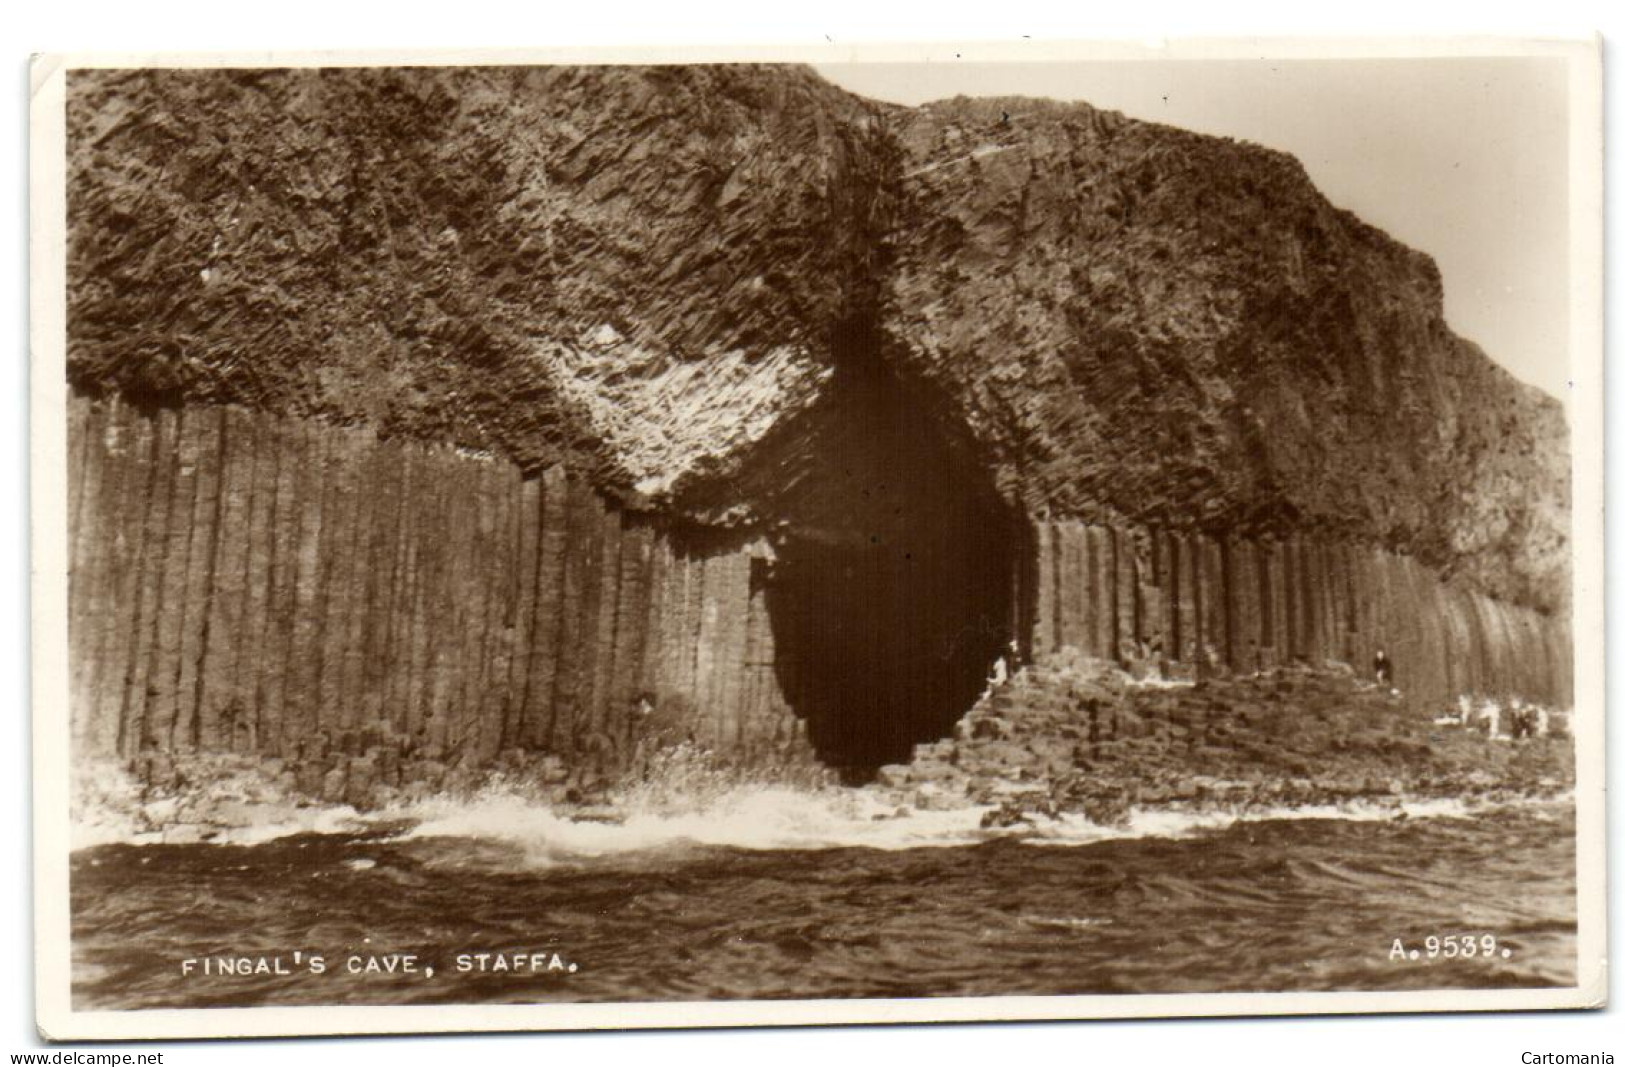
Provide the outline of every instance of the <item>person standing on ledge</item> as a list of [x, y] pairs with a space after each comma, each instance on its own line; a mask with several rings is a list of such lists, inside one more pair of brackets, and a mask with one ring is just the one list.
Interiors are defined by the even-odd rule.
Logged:
[[1392, 664], [1384, 650], [1379, 648], [1375, 654], [1373, 664], [1374, 673], [1377, 681], [1382, 686], [1391, 688], [1393, 683], [1393, 671]]

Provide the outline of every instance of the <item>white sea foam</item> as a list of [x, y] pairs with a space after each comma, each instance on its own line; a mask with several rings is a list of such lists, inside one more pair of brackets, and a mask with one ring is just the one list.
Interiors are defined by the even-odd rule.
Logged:
[[214, 823], [177, 823], [153, 830], [153, 814], [161, 815], [164, 804], [143, 806], [141, 813], [103, 809], [82, 812], [72, 821], [70, 849], [74, 851], [112, 844], [182, 844], [255, 845], [303, 833], [338, 834], [364, 832], [376, 825], [376, 820], [347, 806], [312, 806], [301, 808], [272, 807], [266, 809], [263, 817], [245, 825], [222, 825]]
[[1031, 822], [1005, 828], [983, 828], [982, 819], [993, 808], [976, 804], [944, 810], [898, 811], [895, 800], [876, 790], [804, 790], [768, 787], [742, 787], [713, 796], [706, 804], [676, 810], [628, 809], [620, 822], [578, 821], [517, 795], [489, 794], [470, 802], [434, 801], [410, 813], [421, 820], [403, 835], [409, 839], [457, 837], [499, 841], [518, 846], [530, 862], [551, 863], [699, 845], [758, 850], [860, 848], [887, 850], [966, 846], [1004, 837], [1037, 846], [1074, 846], [1132, 838], [1177, 838], [1226, 829], [1239, 823], [1277, 820], [1328, 819], [1367, 821], [1463, 817], [1498, 808], [1541, 802], [1509, 801], [1488, 804], [1448, 798], [1412, 801], [1230, 811], [1137, 810], [1120, 826], [1099, 826], [1081, 815], [1031, 816]]
[[71, 786], [70, 849], [78, 850], [113, 844], [195, 843], [253, 845], [301, 833], [335, 834], [359, 832], [371, 824], [350, 806], [300, 804], [272, 794], [250, 775], [228, 773], [205, 790], [186, 795], [149, 796], [124, 768], [110, 761], [81, 767]]
[[1437, 798], [1384, 804], [1360, 801], [1345, 804], [1224, 810], [1139, 809], [1131, 811], [1123, 827], [1098, 828], [1080, 816], [1062, 816], [1051, 833], [1042, 823], [1036, 832], [1022, 838], [1026, 843], [1046, 845], [1083, 845], [1106, 838], [1176, 838], [1226, 829], [1239, 823], [1292, 820], [1390, 821], [1402, 818], [1437, 818], [1464, 817], [1509, 804], [1474, 803], [1458, 798]]
[[1131, 838], [1176, 838], [1222, 830], [1238, 823], [1301, 819], [1380, 820], [1464, 817], [1499, 808], [1560, 805], [1573, 799], [1481, 801], [1446, 798], [1315, 806], [1200, 811], [1160, 808], [1133, 810], [1121, 825], [1099, 826], [1080, 814], [1034, 815], [1012, 827], [984, 828], [983, 819], [995, 807], [971, 803], [922, 809], [907, 807], [898, 794], [875, 788], [810, 787], [739, 780], [686, 764], [622, 792], [599, 812], [554, 807], [517, 786], [498, 781], [471, 797], [437, 797], [364, 815], [347, 806], [239, 805], [238, 819], [222, 824], [166, 824], [174, 815], [161, 800], [133, 806], [127, 801], [81, 803], [75, 813], [72, 848], [114, 844], [199, 843], [253, 845], [300, 833], [343, 834], [381, 831], [398, 840], [465, 839], [516, 846], [527, 863], [567, 863], [609, 856], [707, 846], [757, 850], [809, 850], [843, 848], [890, 850], [966, 846], [1004, 837], [1037, 846], [1073, 846]]
[[618, 822], [573, 819], [517, 794], [490, 793], [466, 802], [430, 801], [406, 813], [421, 820], [405, 837], [471, 837], [516, 843], [537, 859], [584, 858], [686, 845], [720, 846], [759, 850], [859, 847], [889, 850], [964, 845], [990, 836], [979, 824], [988, 807], [974, 806], [942, 811], [914, 811], [898, 816], [896, 804], [871, 791], [835, 789], [808, 790], [773, 786], [743, 786], [709, 796], [704, 804], [664, 806], [631, 804], [617, 809]]

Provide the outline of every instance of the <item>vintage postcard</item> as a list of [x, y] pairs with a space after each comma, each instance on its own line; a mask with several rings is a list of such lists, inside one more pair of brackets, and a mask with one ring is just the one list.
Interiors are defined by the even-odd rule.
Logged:
[[1604, 1002], [1600, 62], [1596, 43], [1463, 40], [526, 53], [39, 57], [33, 68], [34, 728], [39, 1027], [56, 1039], [1595, 1007]]

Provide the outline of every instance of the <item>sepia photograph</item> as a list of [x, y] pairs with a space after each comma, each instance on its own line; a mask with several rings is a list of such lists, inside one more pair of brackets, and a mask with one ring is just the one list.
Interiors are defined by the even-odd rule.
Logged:
[[1593, 42], [1285, 46], [1076, 47], [963, 55], [638, 54], [39, 57], [33, 68], [33, 211], [56, 227], [33, 258], [34, 714], [38, 1014], [52, 1039], [1600, 1007], [1605, 1003], [1601, 444], [1600, 53]]

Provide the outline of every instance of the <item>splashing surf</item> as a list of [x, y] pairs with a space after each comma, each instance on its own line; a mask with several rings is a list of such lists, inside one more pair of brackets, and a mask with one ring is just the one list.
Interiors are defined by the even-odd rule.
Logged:
[[1463, 818], [1515, 807], [1537, 812], [1572, 804], [1572, 796], [1482, 799], [1438, 798], [1274, 808], [1137, 808], [1119, 825], [1102, 826], [1079, 814], [1040, 815], [1012, 827], [988, 827], [983, 822], [995, 806], [973, 802], [911, 809], [898, 794], [876, 787], [817, 786], [757, 780], [694, 760], [674, 760], [612, 794], [602, 808], [556, 807], [523, 784], [497, 777], [469, 796], [441, 795], [364, 814], [344, 805], [233, 802], [238, 824], [191, 827], [184, 836], [151, 827], [178, 806], [173, 797], [138, 805], [107, 784], [76, 805], [72, 842], [75, 851], [111, 844], [171, 844], [254, 845], [303, 834], [409, 841], [456, 838], [501, 845], [534, 865], [569, 863], [642, 852], [661, 853], [699, 846], [763, 851], [859, 848], [889, 851], [974, 845], [993, 840], [1012, 840], [1033, 846], [1068, 847], [1135, 838], [1179, 839], [1253, 822], [1328, 819], [1352, 821]]

